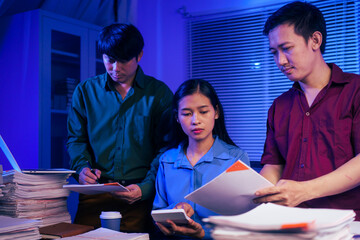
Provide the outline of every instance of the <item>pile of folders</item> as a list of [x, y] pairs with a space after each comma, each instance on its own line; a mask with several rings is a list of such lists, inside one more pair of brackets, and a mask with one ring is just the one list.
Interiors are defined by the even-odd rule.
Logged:
[[70, 175], [69, 173], [43, 174], [27, 174], [13, 170], [6, 171], [2, 174], [3, 180], [3, 185], [0, 185], [3, 194], [0, 198], [0, 215], [3, 215], [15, 218], [24, 218], [40, 220], [40, 226], [46, 226], [62, 222], [66, 222], [71, 223], [71, 218], [67, 208], [67, 198], [69, 195], [69, 190], [63, 189], [63, 185], [67, 184], [67, 180]]
[[323, 209], [311, 209], [282, 206], [270, 203], [260, 205], [253, 209], [243, 214], [231, 216], [212, 216], [203, 220], [215, 225], [212, 234], [213, 239], [218, 240], [242, 239], [245, 240], [265, 239], [270, 240], [270, 239], [298, 240], [314, 239], [319, 240], [338, 239], [351, 240], [353, 235], [350, 231], [350, 225], [354, 222], [355, 212], [352, 210]]

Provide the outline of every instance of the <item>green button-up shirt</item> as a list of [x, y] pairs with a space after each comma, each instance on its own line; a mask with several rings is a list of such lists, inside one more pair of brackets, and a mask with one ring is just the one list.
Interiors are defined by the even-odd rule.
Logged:
[[89, 160], [93, 167], [102, 171], [101, 176], [117, 181], [122, 180], [145, 179], [139, 185], [142, 191], [142, 199], [147, 199], [155, 193], [154, 183], [158, 166], [158, 154], [163, 142], [162, 130], [163, 124], [170, 121], [169, 117], [173, 94], [169, 88], [162, 82], [144, 74], [142, 69], [138, 67], [134, 83], [124, 99], [115, 89], [108, 74], [99, 75], [82, 82], [77, 86], [73, 94], [72, 104], [68, 116], [68, 140], [67, 145], [70, 158], [70, 167], [80, 173]]

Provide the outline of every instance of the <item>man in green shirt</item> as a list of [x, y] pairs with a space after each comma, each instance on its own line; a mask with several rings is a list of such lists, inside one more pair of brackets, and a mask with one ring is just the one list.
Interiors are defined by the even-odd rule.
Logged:
[[[132, 232], [147, 232], [152, 225], [150, 213], [155, 190], [154, 183], [157, 171], [159, 150], [165, 145], [164, 138], [169, 117], [173, 95], [170, 89], [162, 82], [144, 74], [141, 68], [138, 64], [143, 54], [144, 41], [142, 35], [135, 26], [126, 24], [113, 24], [104, 28], [100, 34], [100, 39], [98, 45], [107, 72], [81, 82], [74, 91], [72, 102], [68, 117], [68, 140], [67, 145], [72, 169], [76, 170], [80, 184], [93, 184], [97, 182], [118, 182], [128, 188], [129, 192], [117, 192], [94, 195], [80, 195], [78, 209], [74, 222], [99, 227], [101, 211], [120, 211], [122, 215], [121, 231]], [[93, 173], [88, 165], [95, 169]]]

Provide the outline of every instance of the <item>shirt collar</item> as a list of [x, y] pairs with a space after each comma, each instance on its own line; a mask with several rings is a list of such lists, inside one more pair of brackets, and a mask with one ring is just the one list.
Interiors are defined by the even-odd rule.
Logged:
[[332, 70], [331, 73], [330, 83], [344, 84], [349, 82], [351, 81], [347, 78], [343, 76], [343, 72], [337, 65], [333, 63], [329, 63], [328, 65], [331, 69]]
[[[328, 63], [329, 68], [330, 66], [331, 71], [331, 75], [330, 80], [326, 88], [327, 88], [333, 84], [345, 84], [349, 82], [349, 79], [344, 77], [343, 74], [343, 72], [336, 64], [332, 63]], [[302, 91], [302, 90], [299, 83], [297, 82], [296, 81], [293, 85], [293, 88]]]
[[[138, 66], [135, 77], [134, 81], [133, 86], [137, 86], [140, 88], [144, 89], [145, 87], [145, 75], [141, 67], [139, 66]], [[112, 80], [108, 74], [107, 73], [103, 73], [105, 74], [100, 75], [102, 82], [102, 87], [103, 87], [107, 90], [114, 90], [110, 83]]]
[[[225, 160], [227, 160], [231, 159], [229, 153], [229, 149], [226, 148], [220, 139], [216, 136], [215, 135], [215, 140], [213, 145], [207, 153], [201, 158], [197, 164], [203, 162], [208, 162], [208, 163], [212, 162], [214, 158]], [[174, 167], [177, 168], [192, 168], [192, 167], [185, 154], [184, 148], [184, 144], [180, 144], [177, 150], [178, 150], [178, 156], [176, 160], [174, 162]]]
[[145, 88], [145, 75], [141, 67], [139, 65], [136, 72], [135, 81], [134, 79], [134, 84], [135, 84], [139, 87], [143, 89]]

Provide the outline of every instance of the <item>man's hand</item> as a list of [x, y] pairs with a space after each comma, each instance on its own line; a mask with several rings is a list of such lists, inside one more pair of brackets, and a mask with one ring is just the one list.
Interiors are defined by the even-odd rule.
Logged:
[[135, 184], [133, 184], [126, 187], [129, 191], [130, 192], [119, 192], [121, 191], [116, 192], [112, 192], [112, 194], [113, 196], [122, 200], [126, 202], [127, 203], [131, 204], [141, 199], [142, 195], [142, 194], [141, 190], [139, 186]]
[[190, 217], [194, 214], [194, 211], [190, 204], [183, 202], [181, 202], [177, 204], [176, 205], [174, 208], [175, 209], [184, 209], [187, 216]]
[[289, 180], [280, 180], [274, 187], [270, 187], [259, 190], [255, 193], [256, 198], [254, 199], [254, 203], [263, 203], [270, 202], [275, 203], [281, 205], [293, 207], [298, 205], [303, 202], [309, 200], [313, 198], [308, 190], [309, 190], [307, 182], [300, 182]]
[[166, 227], [160, 223], [156, 222], [157, 225], [162, 232], [167, 236], [175, 235], [175, 234], [188, 236], [198, 238], [202, 238], [205, 236], [205, 232], [200, 224], [191, 219], [190, 219], [187, 226], [180, 226], [176, 225], [173, 221], [167, 219], [167, 223], [171, 225], [168, 227]]
[[98, 179], [99, 179], [101, 175], [101, 171], [97, 169], [94, 169], [96, 175], [94, 175], [88, 167], [86, 167], [82, 169], [79, 175], [79, 183], [82, 184], [86, 185], [87, 184], [96, 184]]

